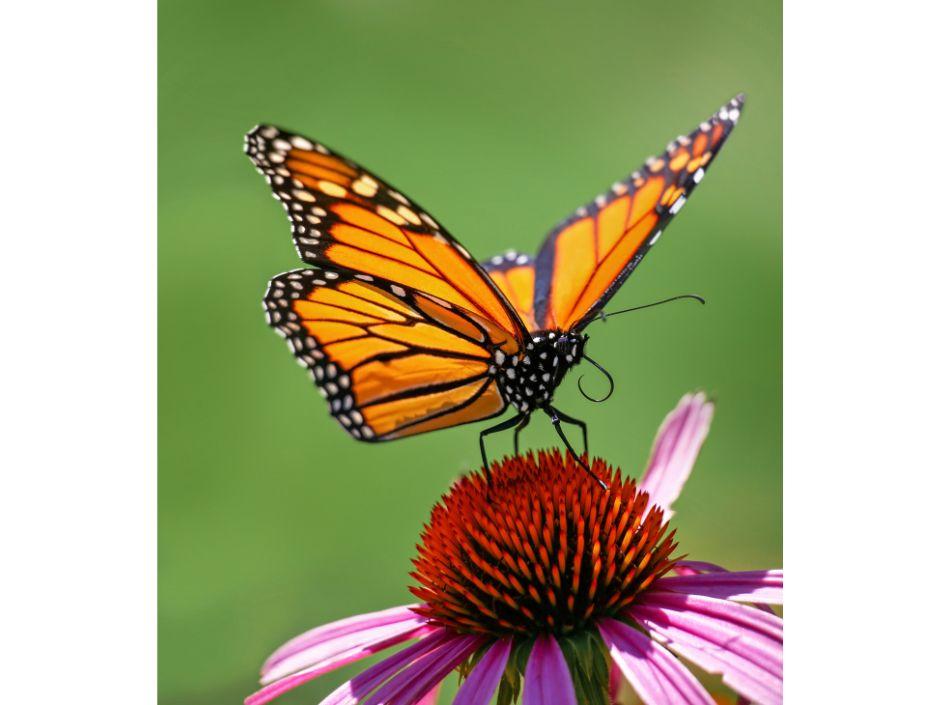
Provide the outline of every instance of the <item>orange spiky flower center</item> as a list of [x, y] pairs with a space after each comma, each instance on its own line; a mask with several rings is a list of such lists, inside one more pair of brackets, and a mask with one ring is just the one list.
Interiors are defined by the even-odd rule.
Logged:
[[649, 496], [601, 459], [593, 461], [592, 471], [610, 486], [605, 491], [568, 455], [563, 457], [557, 450], [510, 457], [491, 467], [492, 482], [488, 483], [480, 472], [462, 477], [432, 510], [430, 522], [425, 525], [412, 575], [420, 584], [410, 590], [425, 604], [415, 610], [434, 622], [462, 632], [498, 635], [569, 634], [604, 616], [619, 616], [634, 599], [675, 562], [670, 557], [676, 546], [658, 506], [645, 515]]

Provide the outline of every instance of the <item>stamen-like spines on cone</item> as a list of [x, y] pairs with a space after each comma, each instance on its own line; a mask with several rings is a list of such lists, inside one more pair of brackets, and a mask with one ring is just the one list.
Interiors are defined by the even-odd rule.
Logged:
[[557, 450], [507, 458], [491, 468], [492, 481], [488, 486], [482, 474], [476, 472], [460, 479], [433, 509], [430, 521], [424, 529], [412, 575], [420, 584], [410, 590], [427, 605], [416, 610], [433, 621], [460, 631], [495, 635], [549, 632], [564, 634], [582, 628], [596, 618], [619, 615], [641, 591], [670, 568], [675, 543], [662, 520], [662, 511], [655, 506], [644, 519], [648, 496], [602, 460], [595, 460], [591, 470], [610, 486], [604, 491], [569, 455], [562, 457]]

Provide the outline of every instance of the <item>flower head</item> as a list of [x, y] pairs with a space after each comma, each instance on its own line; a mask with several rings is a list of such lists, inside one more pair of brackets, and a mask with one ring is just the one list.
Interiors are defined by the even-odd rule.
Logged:
[[711, 564], [677, 559], [674, 533], [668, 526], [671, 510], [706, 435], [714, 407], [701, 395], [684, 397], [660, 428], [648, 468], [639, 484], [597, 459], [591, 469], [611, 486], [603, 491], [571, 458], [552, 451], [510, 458], [492, 468], [490, 485], [477, 473], [461, 478], [433, 509], [414, 562], [414, 593], [421, 603], [355, 617], [319, 627], [288, 642], [271, 656], [262, 669], [262, 689], [247, 699], [245, 705], [260, 705], [321, 674], [404, 642], [414, 642], [348, 681], [322, 701], [322, 705], [355, 705], [360, 702], [423, 705], [434, 701], [438, 684], [454, 670], [464, 677], [455, 705], [486, 705], [498, 690], [501, 703], [521, 696], [523, 705], [608, 703], [611, 691], [628, 684], [647, 705], [698, 704], [715, 702], [677, 656], [722, 676], [726, 684], [750, 701], [769, 704], [782, 701], [782, 620], [765, 606], [782, 602], [782, 571], [729, 572]]
[[672, 567], [675, 543], [659, 506], [648, 512], [648, 495], [602, 460], [594, 460], [592, 471], [610, 487], [606, 490], [580, 468], [571, 455], [562, 456], [557, 450], [512, 457], [492, 467], [490, 484], [478, 472], [462, 477], [435, 507], [423, 535], [413, 577], [422, 585], [411, 590], [424, 604], [414, 610], [431, 622], [461, 632], [495, 636], [535, 635], [546, 631], [562, 636], [583, 629], [601, 617], [618, 616], [643, 590]]

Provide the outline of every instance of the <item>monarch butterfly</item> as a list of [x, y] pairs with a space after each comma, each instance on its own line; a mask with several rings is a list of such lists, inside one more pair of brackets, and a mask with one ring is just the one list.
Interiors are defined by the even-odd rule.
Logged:
[[700, 181], [739, 118], [745, 97], [738, 95], [686, 136], [680, 136], [663, 152], [560, 223], [548, 234], [535, 258], [510, 252], [480, 263], [421, 207], [372, 173], [317, 142], [270, 125], [257, 126], [246, 135], [246, 152], [287, 212], [297, 253], [310, 266], [274, 276], [263, 299], [268, 323], [284, 336], [300, 364], [308, 368], [332, 415], [359, 441], [385, 441], [494, 417], [512, 405], [518, 413], [479, 434], [484, 468], [488, 468], [484, 439], [490, 433], [516, 427], [515, 441], [535, 410], [545, 411], [568, 449], [572, 449], [560, 423], [578, 425], [587, 451], [586, 425], [552, 406], [553, 393], [568, 371], [584, 358], [585, 328], [602, 315], [602, 309], [650, 249]]

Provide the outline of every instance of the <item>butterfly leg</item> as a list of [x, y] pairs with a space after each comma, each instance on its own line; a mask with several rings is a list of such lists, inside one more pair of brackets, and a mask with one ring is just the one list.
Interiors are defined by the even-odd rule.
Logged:
[[582, 434], [584, 453], [584, 455], [589, 456], [587, 427], [586, 423], [570, 416], [554, 408], [550, 408], [558, 417], [561, 421], [574, 425], [580, 428]]
[[547, 407], [546, 410], [557, 433], [568, 450], [577, 463], [604, 489], [608, 489], [608, 486], [595, 474], [581, 457], [577, 455], [566, 436], [561, 426], [561, 418], [558, 411], [552, 407]]
[[525, 415], [519, 424], [515, 427], [514, 434], [514, 454], [517, 455], [519, 454], [519, 437], [521, 432], [528, 424], [530, 419], [530, 415]]
[[520, 423], [520, 420], [527, 419], [527, 414], [520, 413], [492, 427], [482, 431], [479, 436], [479, 441], [485, 476], [488, 484], [491, 478], [489, 468], [489, 464], [486, 453], [485, 446], [485, 436], [502, 431], [506, 430]]

